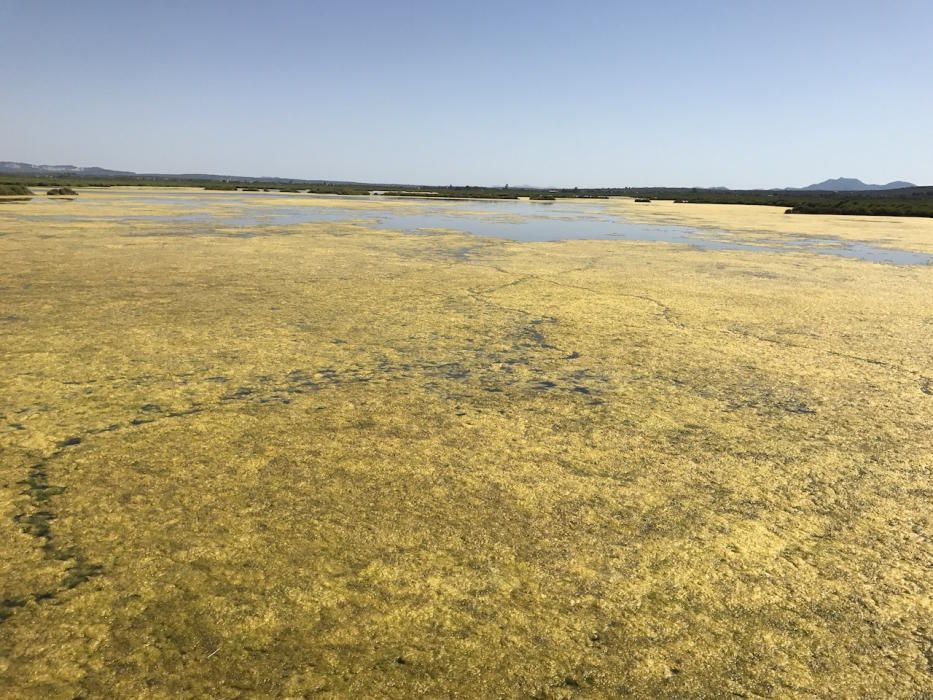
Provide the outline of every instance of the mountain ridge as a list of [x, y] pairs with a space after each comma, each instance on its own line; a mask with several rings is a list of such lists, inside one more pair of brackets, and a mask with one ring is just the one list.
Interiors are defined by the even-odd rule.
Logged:
[[[53, 176], [57, 175], [83, 177], [114, 178], [134, 178], [158, 180], [184, 179], [225, 182], [266, 182], [344, 185], [357, 185], [374, 184], [360, 181], [354, 181], [256, 176], [228, 175], [204, 173], [141, 173], [133, 171], [116, 170], [94, 166], [87, 167], [71, 165], [38, 165], [24, 162], [0, 161], [0, 176]], [[855, 178], [838, 177], [802, 187], [775, 188], [769, 191], [800, 191], [855, 192], [890, 190], [917, 187], [914, 183], [903, 181], [894, 181], [884, 184], [869, 184]], [[746, 191], [719, 186], [695, 188], [706, 191]], [[522, 185], [519, 189], [549, 190], [559, 188]], [[681, 188], [662, 188], [666, 189], [683, 189]]]
[[366, 184], [347, 181], [274, 177], [266, 177], [208, 174], [210, 173], [143, 173], [108, 169], [95, 166], [87, 167], [68, 165], [38, 165], [29, 163], [9, 161], [0, 161], [0, 175], [41, 176], [46, 175], [50, 176], [61, 175], [68, 176], [110, 178], [133, 178], [167, 180], [176, 179], [190, 179], [214, 181], [254, 182], [252, 181], [295, 183], [326, 184]]
[[903, 181], [894, 181], [884, 184], [871, 184], [862, 182], [860, 179], [854, 178], [839, 177], [826, 180], [800, 188], [793, 188], [808, 191], [834, 191], [838, 192], [849, 191], [866, 191], [889, 190], [916, 187], [914, 183]]

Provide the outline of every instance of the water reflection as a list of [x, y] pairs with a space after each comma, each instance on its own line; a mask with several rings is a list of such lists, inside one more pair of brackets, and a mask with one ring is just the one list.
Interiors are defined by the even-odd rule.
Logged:
[[[168, 213], [115, 216], [111, 214], [67, 216], [54, 207], [42, 206], [33, 212], [37, 217], [56, 220], [158, 221], [207, 224], [246, 229], [251, 227], [278, 226], [318, 222], [363, 222], [375, 228], [417, 233], [441, 229], [526, 242], [550, 242], [566, 240], [598, 240], [617, 239], [681, 244], [701, 249], [773, 252], [801, 252], [904, 265], [931, 264], [933, 255], [877, 246], [870, 243], [804, 235], [746, 239], [733, 232], [670, 225], [633, 222], [609, 214], [600, 202], [451, 200], [426, 202], [380, 197], [337, 197], [277, 193], [167, 192], [117, 193], [105, 200], [82, 199], [83, 209], [93, 209], [96, 204], [111, 210], [115, 203], [126, 204], [128, 213], [138, 207], [165, 207]], [[314, 206], [294, 202], [296, 197], [318, 199]], [[412, 204], [409, 208], [392, 206], [390, 201]]]

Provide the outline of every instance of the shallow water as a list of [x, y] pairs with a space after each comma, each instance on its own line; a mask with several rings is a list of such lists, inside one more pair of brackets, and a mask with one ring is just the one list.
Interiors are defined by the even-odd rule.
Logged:
[[[82, 208], [92, 208], [98, 204], [112, 208], [116, 200], [127, 205], [127, 215], [66, 215], [54, 210], [58, 202], [37, 199], [38, 207], [16, 212], [53, 220], [161, 221], [187, 223], [213, 223], [221, 226], [247, 229], [260, 226], [279, 226], [328, 221], [359, 222], [375, 228], [416, 233], [434, 230], [454, 230], [476, 235], [528, 242], [616, 239], [673, 243], [709, 250], [733, 250], [767, 252], [801, 252], [904, 265], [920, 265], [933, 263], [933, 255], [879, 246], [870, 243], [801, 234], [794, 236], [751, 240], [725, 230], [635, 222], [610, 214], [601, 202], [553, 201], [426, 200], [360, 196], [340, 197], [284, 193], [174, 192], [114, 193], [115, 197], [98, 202], [90, 198], [82, 199]], [[132, 214], [136, 208], [165, 207], [167, 214]], [[296, 198], [318, 199], [314, 206], [288, 203]], [[372, 208], [342, 206], [342, 202], [372, 202]], [[400, 209], [386, 204], [400, 201], [413, 206]], [[328, 206], [320, 206], [320, 200], [328, 200]]]

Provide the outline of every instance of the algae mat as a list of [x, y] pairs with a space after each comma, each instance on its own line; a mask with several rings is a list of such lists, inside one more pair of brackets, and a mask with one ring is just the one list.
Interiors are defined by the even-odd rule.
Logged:
[[326, 697], [923, 697], [933, 690], [930, 509], [933, 433], [933, 270], [796, 254], [703, 252], [670, 245], [625, 242], [511, 243], [443, 233], [413, 236], [338, 223], [257, 229], [255, 238], [204, 225], [30, 222], [11, 210], [0, 218], [0, 586], [0, 696], [29, 698]]

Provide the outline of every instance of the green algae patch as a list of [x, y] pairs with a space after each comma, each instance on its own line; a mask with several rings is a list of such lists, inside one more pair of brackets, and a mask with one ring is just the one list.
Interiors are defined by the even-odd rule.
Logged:
[[[933, 269], [793, 254], [704, 252], [672, 245], [611, 241], [528, 245], [446, 233], [403, 235], [342, 223], [258, 227], [249, 238], [204, 222], [34, 220], [4, 209], [0, 247], [0, 694], [15, 697], [678, 697], [717, 696], [920, 697], [931, 688], [930, 504], [933, 443]], [[119, 197], [90, 193], [63, 205], [76, 214], [120, 210]]]

